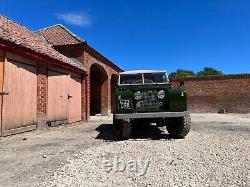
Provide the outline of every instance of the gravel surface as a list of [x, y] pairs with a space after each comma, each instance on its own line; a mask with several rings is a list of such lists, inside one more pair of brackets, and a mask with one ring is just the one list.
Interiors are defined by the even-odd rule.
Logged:
[[[202, 186], [206, 185], [211, 186], [247, 186], [250, 184], [249, 171], [250, 167], [249, 163], [250, 159], [248, 154], [250, 149], [249, 144], [249, 138], [246, 136], [239, 137], [239, 134], [232, 134], [218, 132], [206, 133], [193, 132], [184, 140], [133, 140], [118, 142], [113, 142], [106, 145], [95, 148], [91, 148], [78, 154], [77, 158], [69, 159], [67, 164], [55, 172], [51, 182], [43, 184], [46, 186], [48, 185], [87, 186], [144, 186], [148, 185], [157, 186]], [[109, 160], [113, 163], [116, 156], [126, 164], [131, 160], [149, 160], [149, 166], [145, 175], [141, 175], [141, 169], [138, 169], [137, 172], [130, 172], [126, 170], [123, 172], [115, 172], [111, 170], [108, 174], [103, 168], [103, 158]]]
[[[250, 121], [249, 114], [245, 115], [233, 115], [227, 114], [223, 115], [211, 114], [194, 114], [192, 130], [185, 139], [174, 140], [169, 137], [164, 128], [159, 129], [155, 126], [143, 127], [137, 127], [136, 132], [130, 140], [124, 141], [116, 141], [112, 133], [112, 127], [110, 118], [105, 118], [100, 121], [100, 118], [93, 118], [94, 122], [80, 126], [71, 127], [60, 134], [61, 139], [64, 135], [68, 146], [63, 145], [63, 139], [50, 149], [61, 149], [63, 154], [52, 154], [53, 150], [42, 160], [47, 159], [47, 166], [51, 165], [50, 169], [46, 168], [39, 169], [40, 174], [35, 174], [35, 168], [33, 174], [31, 170], [26, 171], [26, 177], [23, 182], [15, 183], [10, 179], [3, 184], [0, 178], [0, 184], [23, 186], [28, 185], [35, 186], [250, 186]], [[6, 145], [17, 146], [18, 143], [11, 141], [2, 142]], [[58, 139], [58, 132], [53, 130], [54, 139]], [[47, 138], [44, 134], [45, 132], [41, 132], [39, 138]], [[104, 166], [108, 163], [110, 164], [109, 171]], [[29, 178], [27, 180], [28, 176], [33, 176], [33, 184]], [[0, 169], [2, 176], [7, 172]], [[21, 182], [24, 175], [19, 174]], [[132, 167], [131, 163], [136, 163], [136, 167]], [[15, 165], [17, 170], [22, 166]], [[117, 160], [119, 162], [118, 169], [116, 166]], [[30, 162], [37, 162], [37, 158]], [[148, 163], [147, 169], [145, 169], [146, 163]], [[127, 168], [121, 168], [124, 164]], [[119, 169], [125, 171], [115, 171]], [[41, 157], [44, 156], [40, 151]], [[38, 166], [34, 164], [31, 166]]]

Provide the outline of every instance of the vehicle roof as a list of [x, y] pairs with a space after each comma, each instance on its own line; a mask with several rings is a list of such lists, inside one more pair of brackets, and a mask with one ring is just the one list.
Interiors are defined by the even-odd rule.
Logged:
[[166, 73], [166, 71], [164, 70], [134, 70], [130, 71], [125, 71], [118, 74], [135, 74], [150, 73]]

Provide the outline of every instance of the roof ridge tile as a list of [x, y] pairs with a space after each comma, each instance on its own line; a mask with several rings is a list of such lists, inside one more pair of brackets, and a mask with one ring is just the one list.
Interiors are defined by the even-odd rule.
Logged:
[[55, 24], [41, 29], [37, 31], [34, 32], [37, 33], [40, 35], [44, 36], [51, 44], [55, 46], [64, 45], [78, 44], [86, 42], [85, 40], [75, 34], [71, 31], [65, 26], [61, 24]]

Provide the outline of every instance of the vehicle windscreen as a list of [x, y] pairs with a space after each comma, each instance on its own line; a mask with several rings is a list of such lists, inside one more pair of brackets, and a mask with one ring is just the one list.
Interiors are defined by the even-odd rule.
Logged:
[[144, 84], [151, 83], [166, 83], [168, 82], [167, 77], [165, 73], [148, 73], [144, 74]]
[[120, 85], [129, 84], [146, 84], [163, 83], [167, 83], [168, 81], [167, 75], [164, 73], [145, 73], [143, 74], [121, 74], [120, 77]]
[[142, 84], [143, 82], [142, 74], [123, 74], [125, 75], [120, 75], [120, 84]]

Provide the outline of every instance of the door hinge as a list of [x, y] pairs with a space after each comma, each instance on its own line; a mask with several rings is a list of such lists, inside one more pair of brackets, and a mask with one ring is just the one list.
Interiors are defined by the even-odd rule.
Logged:
[[9, 95], [9, 92], [0, 92], [0, 95]]

